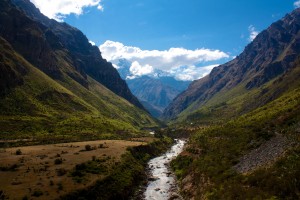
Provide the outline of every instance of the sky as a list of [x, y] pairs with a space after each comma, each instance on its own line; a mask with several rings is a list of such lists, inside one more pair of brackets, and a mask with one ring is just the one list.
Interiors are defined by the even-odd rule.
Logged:
[[112, 63], [117, 68], [120, 59], [126, 59], [131, 63], [130, 70], [132, 74], [131, 78], [154, 73], [158, 70], [162, 70], [180, 80], [193, 80], [198, 79], [208, 74], [212, 68], [231, 60], [242, 52], [246, 45], [250, 43], [259, 33], [294, 9], [300, 6], [300, 0], [58, 0], [31, 0], [40, 10], [45, 15], [58, 21], [63, 21], [81, 30], [93, 44], [99, 47], [103, 57]]

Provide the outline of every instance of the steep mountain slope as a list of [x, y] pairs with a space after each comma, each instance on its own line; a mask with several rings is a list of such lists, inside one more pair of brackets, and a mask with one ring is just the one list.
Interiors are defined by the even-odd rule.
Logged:
[[[135, 106], [128, 101], [102, 85], [97, 79], [105, 74], [106, 80], [111, 80], [109, 84], [118, 86], [129, 91], [125, 82], [118, 76], [108, 73], [112, 71], [117, 73], [111, 65], [101, 58], [99, 51], [94, 58], [93, 51], [88, 62], [81, 60], [86, 69], [76, 65], [79, 60], [73, 61], [71, 52], [52, 31], [42, 24], [33, 20], [17, 9], [8, 0], [2, 0], [0, 4], [0, 90], [0, 124], [1, 130], [0, 139], [11, 139], [26, 138], [34, 141], [35, 139], [46, 142], [55, 142], [56, 139], [65, 141], [104, 138], [119, 138], [137, 135], [141, 128], [157, 126], [157, 124], [150, 115], [143, 110]], [[99, 75], [91, 76], [85, 72], [90, 68], [99, 71]], [[78, 55], [78, 59], [85, 58]], [[85, 56], [89, 56], [88, 51]]]
[[[182, 195], [187, 199], [300, 199], [299, 187], [300, 165], [299, 155], [300, 151], [300, 46], [300, 9], [297, 9], [281, 20], [273, 24], [265, 31], [258, 35], [254, 41], [248, 45], [243, 53], [232, 61], [214, 69], [210, 75], [191, 84], [188, 90], [179, 95], [164, 115], [175, 120], [170, 122], [175, 126], [188, 127], [187, 129], [193, 132], [185, 151], [171, 164], [181, 183]], [[174, 117], [177, 113], [181, 113], [175, 119]]]
[[298, 59], [292, 68], [284, 75], [277, 78], [269, 84], [270, 94], [274, 94], [275, 91], [285, 90], [280, 97], [248, 113], [218, 125], [211, 125], [208, 127], [197, 130], [190, 139], [189, 145], [184, 153], [173, 162], [173, 167], [180, 179], [182, 192], [186, 199], [249, 199], [300, 199], [299, 188], [300, 162], [299, 158], [300, 148], [300, 140], [299, 136], [300, 130], [300, 63]]
[[175, 99], [165, 111], [163, 115], [164, 119], [174, 119], [179, 115], [179, 121], [185, 120], [188, 115], [191, 120], [204, 119], [210, 120], [216, 117], [223, 116], [226, 118], [238, 115], [247, 112], [260, 106], [280, 96], [284, 90], [279, 90], [271, 94], [267, 92], [268, 88], [265, 88], [265, 84], [277, 77], [289, 71], [294, 64], [299, 55], [300, 49], [300, 9], [296, 9], [295, 11], [273, 24], [266, 30], [260, 33], [253, 42], [246, 47], [243, 53], [233, 60], [227, 63], [213, 69], [209, 75], [192, 83], [187, 90], [177, 97]]
[[154, 117], [158, 117], [162, 114], [164, 109], [170, 104], [173, 99], [185, 89], [186, 89], [189, 83], [188, 81], [178, 81], [171, 77], [162, 77], [154, 78], [147, 76], [143, 76], [133, 79], [127, 79], [126, 81], [133, 94], [139, 99], [144, 106]]
[[[124, 80], [121, 79], [117, 71], [112, 65], [112, 64], [103, 59], [99, 50], [96, 46], [91, 45], [85, 35], [79, 30], [64, 23], [59, 23], [54, 20], [51, 20], [41, 14], [37, 8], [28, 0], [11, 0], [15, 5], [26, 14], [27, 18], [26, 20], [20, 18], [14, 9], [9, 11], [10, 12], [8, 16], [2, 16], [1, 24], [6, 28], [1, 31], [1, 35], [11, 43], [17, 51], [21, 53], [24, 57], [47, 74], [54, 78], [59, 79], [60, 64], [56, 61], [51, 59], [53, 52], [57, 50], [64, 51], [65, 55], [60, 56], [70, 64], [72, 69], [66, 72], [71, 77], [82, 85], [88, 88], [87, 79], [87, 75], [93, 78], [115, 93], [137, 106], [143, 109], [143, 107], [137, 99], [131, 93]], [[25, 30], [36, 31], [36, 34], [29, 34], [23, 31]], [[29, 25], [31, 23], [27, 20], [35, 21], [35, 25]], [[26, 27], [27, 24], [32, 27]]]
[[163, 112], [163, 111], [171, 102], [175, 97], [187, 88], [191, 81], [187, 81], [177, 80], [168, 73], [157, 69], [151, 74], [148, 75], [138, 76], [133, 75], [130, 69], [132, 63], [125, 59], [120, 59], [118, 65], [117, 69], [121, 76], [127, 83], [129, 87], [132, 92], [139, 100], [143, 105], [154, 117], [159, 118]]

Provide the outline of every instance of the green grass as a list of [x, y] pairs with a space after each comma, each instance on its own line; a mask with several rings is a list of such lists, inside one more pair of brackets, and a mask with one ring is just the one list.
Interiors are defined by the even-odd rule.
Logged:
[[[193, 176], [193, 180], [198, 187], [196, 188], [197, 192], [196, 198], [217, 199], [299, 199], [300, 195], [299, 191], [300, 185], [299, 179], [300, 167], [299, 157], [300, 143], [300, 139], [297, 130], [300, 125], [300, 88], [292, 89], [277, 99], [246, 114], [219, 125], [213, 125], [203, 130], [198, 131], [192, 136], [190, 141], [191, 145], [187, 151], [191, 154], [188, 156], [180, 156], [171, 164], [179, 178], [183, 178], [189, 175]], [[283, 134], [295, 142], [294, 147], [286, 153], [284, 157], [268, 168], [262, 168], [252, 173], [245, 175], [237, 174], [232, 168], [240, 159], [244, 155], [269, 139], [274, 136], [276, 132]]]
[[[75, 141], [91, 139], [121, 139], [146, 134], [146, 133], [140, 130], [145, 127], [155, 127], [159, 124], [148, 113], [134, 106], [124, 99], [116, 95], [93, 79], [88, 76], [89, 88], [84, 87], [64, 73], [60, 80], [54, 80], [29, 63], [18, 54], [3, 40], [0, 41], [0, 54], [3, 55], [0, 60], [0, 64], [6, 65], [22, 79], [23, 83], [12, 87], [6, 94], [0, 97], [0, 139], [8, 140], [19, 139], [28, 139], [32, 140], [31, 144], [67, 141]], [[63, 59], [59, 62], [66, 67], [65, 69], [69, 72], [72, 68], [67, 61]], [[22, 66], [26, 72], [23, 76], [18, 66]], [[63, 52], [55, 52], [62, 57]], [[12, 145], [22, 145], [20, 143]]]
[[295, 62], [295, 67], [291, 69], [284, 74], [268, 82], [259, 88], [254, 88], [248, 91], [245, 87], [247, 81], [242, 82], [231, 90], [222, 90], [207, 101], [201, 104], [196, 101], [185, 110], [181, 113], [179, 115], [176, 120], [169, 122], [170, 126], [176, 126], [178, 127], [188, 125], [192, 123], [199, 125], [197, 126], [216, 124], [221, 124], [253, 110], [262, 106], [279, 97], [285, 93], [291, 91], [300, 87], [300, 82], [299, 78], [300, 74], [300, 60]]

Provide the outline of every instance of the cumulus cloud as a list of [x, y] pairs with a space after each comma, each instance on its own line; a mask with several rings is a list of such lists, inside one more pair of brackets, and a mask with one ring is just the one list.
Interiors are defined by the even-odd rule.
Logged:
[[248, 30], [250, 34], [249, 38], [248, 39], [250, 42], [254, 40], [259, 33], [253, 25], [250, 25], [248, 28]]
[[100, 10], [103, 11], [103, 5], [101, 5], [101, 0], [29, 0], [38, 8], [39, 8], [42, 13], [48, 17], [52, 19], [54, 19], [58, 21], [62, 21], [65, 17], [67, 15], [72, 14], [81, 15], [83, 12], [83, 8], [86, 7], [96, 7]]
[[170, 73], [172, 75], [178, 80], [184, 80], [191, 81], [202, 78], [203, 77], [209, 74], [210, 72], [214, 67], [218, 66], [218, 64], [214, 65], [210, 65], [202, 67], [192, 66], [184, 66], [176, 68], [171, 70]]
[[154, 70], [152, 66], [148, 65], [148, 64], [144, 66], [142, 66], [136, 61], [134, 61], [131, 65], [129, 69], [132, 75], [132, 76], [127, 77], [127, 78], [132, 79], [138, 76], [148, 75], [149, 74], [153, 73]]
[[[114, 64], [117, 65], [120, 59], [125, 59], [129, 61], [134, 64], [131, 71], [134, 76], [138, 76], [152, 73], [154, 69], [157, 69], [169, 72], [176, 73], [176, 77], [179, 79], [185, 79], [190, 80], [201, 77], [205, 72], [203, 71], [202, 67], [196, 67], [197, 64], [199, 64], [212, 61], [216, 61], [225, 58], [229, 58], [229, 55], [219, 50], [213, 50], [202, 48], [203, 49], [190, 50], [182, 48], [171, 48], [168, 50], [161, 51], [157, 50], [143, 50], [137, 47], [130, 46], [126, 46], [119, 42], [107, 41], [99, 47], [103, 57]], [[183, 70], [180, 72], [177, 70], [179, 69]], [[183, 69], [182, 66], [187, 66]], [[202, 71], [201, 75], [198, 74]]]
[[300, 0], [296, 0], [298, 1], [294, 2], [294, 6], [295, 8], [299, 8], [300, 6]]

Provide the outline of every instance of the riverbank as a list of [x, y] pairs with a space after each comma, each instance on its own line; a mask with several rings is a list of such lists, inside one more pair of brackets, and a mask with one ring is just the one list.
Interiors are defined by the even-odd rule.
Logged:
[[111, 174], [108, 175], [104, 178], [95, 182], [93, 185], [77, 191], [68, 194], [61, 197], [61, 199], [123, 199], [127, 199], [132, 196], [142, 182], [144, 182], [146, 177], [145, 169], [148, 161], [152, 158], [161, 154], [169, 149], [173, 143], [173, 140], [169, 138], [162, 138], [154, 141], [145, 145], [141, 145], [133, 147], [128, 148], [126, 153], [122, 156], [120, 162], [114, 169]]

